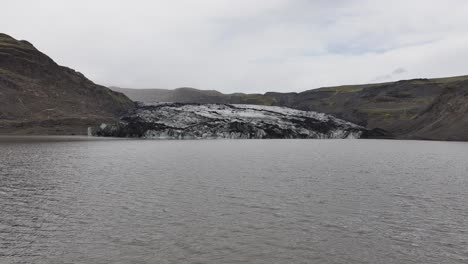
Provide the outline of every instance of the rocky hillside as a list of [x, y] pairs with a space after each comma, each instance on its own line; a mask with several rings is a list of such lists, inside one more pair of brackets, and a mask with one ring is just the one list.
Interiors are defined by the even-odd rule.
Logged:
[[[447, 140], [468, 140], [467, 129], [456, 129], [451, 122], [452, 118], [441, 121], [439, 129], [432, 131], [436, 127], [430, 126], [431, 122], [426, 116], [429, 111], [434, 112], [436, 103], [441, 106], [437, 109], [441, 112], [447, 112], [450, 102], [455, 99], [463, 101], [456, 104], [468, 104], [468, 98], [462, 95], [462, 91], [467, 84], [468, 76], [439, 79], [419, 79], [379, 84], [335, 87], [312, 90], [297, 94], [292, 102], [285, 103], [289, 106], [293, 105], [299, 109], [321, 111], [332, 114], [338, 117], [367, 127], [372, 129], [377, 127], [389, 131], [397, 137], [401, 138]], [[468, 123], [459, 124], [463, 127], [468, 128]], [[439, 101], [443, 101], [449, 104], [442, 106]], [[426, 127], [424, 134], [420, 127]], [[458, 114], [467, 116], [468, 112]]]
[[[370, 129], [378, 128], [386, 130], [398, 138], [445, 140], [468, 140], [468, 111], [464, 111], [468, 103], [466, 92], [468, 88], [468, 75], [459, 77], [432, 79], [418, 79], [376, 84], [341, 86], [316, 89], [298, 93], [275, 93], [271, 92], [264, 94], [222, 94], [218, 93], [214, 96], [207, 96], [208, 92], [201, 90], [197, 90], [198, 96], [192, 97], [185, 95], [181, 97], [174, 96], [169, 99], [174, 102], [219, 103], [237, 103], [284, 106], [302, 110], [308, 110], [327, 113], [348, 121], [362, 125]], [[134, 90], [130, 91], [122, 90], [132, 99], [143, 101], [169, 101], [167, 100], [158, 100], [158, 93], [153, 93], [154, 97], [138, 97], [141, 92], [151, 94], [151, 90]], [[212, 90], [208, 94], [215, 94]]]
[[309, 111], [303, 111], [282, 107], [250, 105], [208, 104], [158, 103], [154, 104], [141, 104], [133, 111], [122, 118], [120, 122], [103, 125], [90, 129], [90, 134], [98, 136], [130, 137], [167, 139], [194, 139], [217, 138], [243, 139], [286, 138], [346, 138], [379, 137], [386, 136], [379, 131], [370, 131], [360, 126], [338, 119], [326, 114]]
[[93, 83], [80, 73], [66, 67], [60, 66], [47, 56], [38, 50], [29, 42], [15, 39], [7, 35], [0, 33], [0, 134], [12, 133], [21, 134], [85, 134], [88, 126], [103, 122], [110, 122], [118, 119], [119, 115], [134, 107], [134, 103], [124, 95]]
[[427, 109], [417, 115], [417, 117], [412, 120], [411, 125], [407, 129], [406, 137], [411, 138], [424, 138], [446, 140], [468, 140], [468, 81], [462, 81], [458, 83], [450, 86], [443, 90], [442, 94], [433, 101]]

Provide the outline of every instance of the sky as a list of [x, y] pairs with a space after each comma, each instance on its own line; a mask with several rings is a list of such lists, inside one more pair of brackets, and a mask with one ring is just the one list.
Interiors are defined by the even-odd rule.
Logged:
[[3, 1], [0, 19], [0, 31], [16, 38], [28, 40], [58, 63], [79, 71], [95, 82], [103, 85], [131, 88], [166, 88], [189, 87], [218, 90], [225, 93], [238, 92], [250, 93], [271, 91], [295, 92], [327, 86], [393, 81], [402, 79], [444, 77], [468, 74], [468, 0], [214, 0], [85, 0], [75, 1], [53, 0], [15, 0]]

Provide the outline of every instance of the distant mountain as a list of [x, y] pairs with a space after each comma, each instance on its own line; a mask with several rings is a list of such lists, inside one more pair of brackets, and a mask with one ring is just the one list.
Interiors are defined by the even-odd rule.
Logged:
[[220, 103], [255, 104], [268, 105], [273, 103], [272, 98], [265, 97], [263, 94], [246, 94], [242, 93], [226, 94], [213, 90], [202, 90], [186, 87], [178, 88], [173, 90], [167, 89], [141, 89], [123, 88], [112, 86], [109, 89], [126, 94], [131, 100], [142, 102], [168, 102], [191, 103]]
[[124, 95], [93, 83], [80, 73], [66, 67], [60, 66], [47, 56], [38, 50], [29, 42], [15, 39], [5, 34], [0, 34], [0, 133], [41, 134], [85, 134], [88, 126], [92, 126], [102, 122], [108, 122], [116, 120], [123, 113], [134, 107], [134, 103]]
[[[126, 94], [133, 100], [145, 102], [165, 101], [191, 103], [237, 103], [267, 105], [285, 106], [297, 109], [323, 112], [366, 127], [370, 129], [378, 128], [386, 130], [398, 138], [444, 140], [468, 140], [468, 76], [432, 79], [417, 79], [375, 84], [353, 85], [329, 87], [305, 91], [300, 93], [280, 93], [270, 92], [263, 94], [223, 94], [216, 91], [210, 91], [190, 89], [190, 93], [182, 89], [170, 90], [119, 89], [113, 88]], [[161, 97], [161, 93], [169, 94], [169, 97]]]

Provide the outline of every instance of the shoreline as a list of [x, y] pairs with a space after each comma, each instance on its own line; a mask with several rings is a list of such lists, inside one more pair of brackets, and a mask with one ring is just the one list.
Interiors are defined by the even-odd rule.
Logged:
[[105, 137], [81, 135], [24, 135], [4, 134], [0, 134], [0, 143], [9, 142], [16, 142], [20, 143], [31, 142], [59, 142], [74, 141], [78, 142], [83, 141], [98, 141], [121, 140], [154, 141], [226, 141], [235, 140], [254, 141], [258, 140], [265, 141], [274, 141], [291, 140], [298, 141], [307, 140], [330, 141], [356, 141], [354, 140], [363, 141], [378, 141], [382, 140], [389, 141], [400, 141], [423, 142], [441, 142], [448, 143], [446, 142], [461, 143], [468, 143], [468, 141], [446, 140], [418, 139], [390, 138], [381, 138], [383, 139], [375, 138], [343, 139], [319, 139], [315, 138], [303, 139], [298, 138], [292, 139], [240, 139], [218, 138], [181, 139], [152, 138], [121, 137]]

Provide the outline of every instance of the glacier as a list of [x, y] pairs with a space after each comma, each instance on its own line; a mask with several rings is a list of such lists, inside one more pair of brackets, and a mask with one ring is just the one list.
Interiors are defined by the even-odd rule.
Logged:
[[284, 107], [236, 104], [207, 104], [185, 103], [139, 103], [135, 109], [122, 116], [119, 122], [89, 128], [89, 134], [93, 136], [118, 137], [128, 137], [154, 139], [249, 139], [300, 138], [329, 139], [333, 138], [348, 139], [372, 137], [373, 132], [361, 126], [339, 119], [327, 114], [310, 111], [303, 111]]

